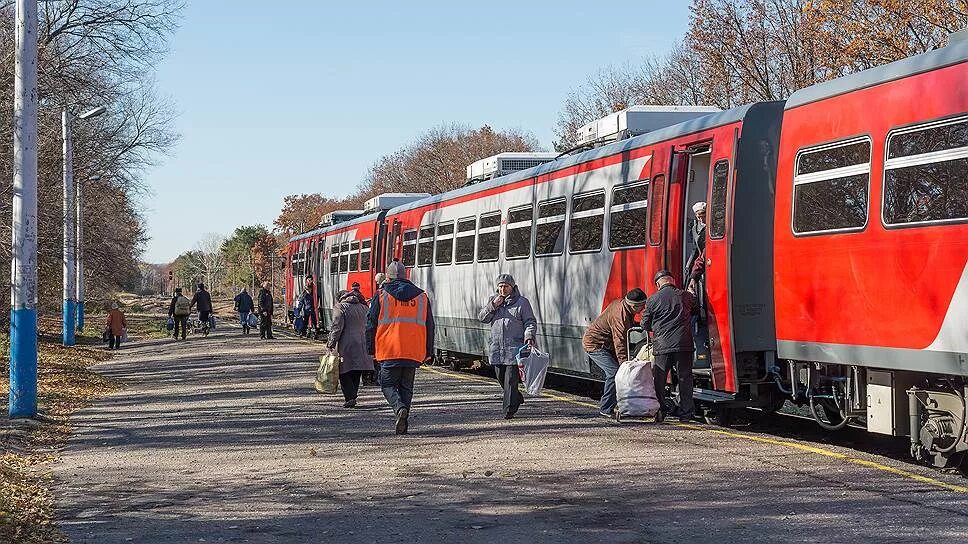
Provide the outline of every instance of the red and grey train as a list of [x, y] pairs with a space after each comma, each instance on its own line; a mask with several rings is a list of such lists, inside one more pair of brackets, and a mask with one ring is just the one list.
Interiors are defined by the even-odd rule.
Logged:
[[776, 409], [787, 399], [808, 407], [820, 425], [834, 430], [856, 420], [873, 432], [910, 437], [912, 455], [944, 467], [959, 463], [968, 449], [968, 96], [968, 40], [941, 49], [803, 89], [784, 102], [763, 102], [714, 113], [508, 175], [294, 237], [290, 244], [288, 297], [314, 275], [324, 324], [328, 321], [335, 292], [358, 281], [368, 297], [373, 291], [373, 276], [395, 257], [407, 266], [411, 280], [428, 291], [434, 305], [440, 358], [486, 357], [487, 329], [474, 318], [499, 273], [511, 273], [533, 305], [540, 324], [538, 341], [551, 353], [555, 372], [595, 378], [597, 369], [581, 350], [581, 334], [604, 306], [634, 286], [654, 291], [650, 278], [658, 269], [670, 269], [680, 283], [690, 248], [691, 205], [708, 201], [706, 240], [706, 306], [711, 353], [696, 369], [697, 399], [723, 423], [731, 409], [746, 406]]

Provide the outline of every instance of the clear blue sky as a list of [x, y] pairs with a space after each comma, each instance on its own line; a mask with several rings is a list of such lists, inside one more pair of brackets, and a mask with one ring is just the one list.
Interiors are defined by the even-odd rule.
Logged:
[[194, 245], [208, 233], [229, 234], [237, 225], [262, 223], [271, 226], [285, 195], [312, 192], [343, 196], [353, 190], [373, 161], [400, 148], [426, 129], [442, 123], [456, 122], [532, 131], [545, 147], [550, 147], [557, 114], [569, 91], [602, 66], [636, 61], [650, 53], [665, 53], [686, 30], [688, 15], [687, 0], [616, 1], [607, 3], [562, 1], [412, 2], [335, 3], [314, 1], [192, 0], [157, 76], [160, 92], [171, 96], [179, 113], [176, 130], [183, 136], [172, 156], [146, 175], [154, 196], [146, 203], [150, 240], [144, 259], [150, 262], [167, 262]]

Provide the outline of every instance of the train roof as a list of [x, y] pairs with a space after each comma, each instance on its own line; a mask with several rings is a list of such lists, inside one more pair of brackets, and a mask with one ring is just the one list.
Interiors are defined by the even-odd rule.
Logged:
[[333, 231], [340, 230], [360, 224], [378, 220], [380, 215], [383, 211], [380, 211], [365, 215], [349, 220], [341, 222], [328, 226], [319, 228], [296, 235], [289, 239], [290, 243]]
[[824, 99], [925, 72], [968, 61], [968, 40], [958, 40], [942, 48], [886, 64], [808, 87], [793, 93], [787, 101], [784, 109], [790, 109]]
[[460, 188], [394, 208], [388, 211], [388, 215], [400, 213], [493, 188], [509, 184], [623, 152], [629, 150], [740, 121], [754, 104], [749, 104], [720, 112], [712, 113], [628, 139], [619, 141], [608, 145], [566, 157], [525, 170]]

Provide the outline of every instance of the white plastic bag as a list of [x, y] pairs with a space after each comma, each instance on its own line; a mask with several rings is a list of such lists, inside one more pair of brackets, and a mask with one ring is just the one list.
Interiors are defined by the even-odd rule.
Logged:
[[617, 409], [620, 416], [639, 417], [653, 417], [658, 412], [660, 405], [655, 393], [653, 373], [653, 363], [649, 361], [632, 360], [620, 365], [615, 378], [617, 401]]
[[[522, 372], [522, 379], [526, 392], [531, 396], [539, 396], [544, 384], [550, 362], [550, 355], [533, 347], [523, 346], [518, 352], [517, 357], [518, 365]], [[529, 350], [529, 355], [522, 355], [527, 350]]]

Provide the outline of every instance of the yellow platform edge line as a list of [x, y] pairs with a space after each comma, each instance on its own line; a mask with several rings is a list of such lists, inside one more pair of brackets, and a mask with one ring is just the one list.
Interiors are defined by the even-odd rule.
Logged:
[[[786, 440], [768, 438], [719, 429], [714, 429], [692, 424], [673, 422], [667, 422], [672, 425], [693, 430], [717, 434], [739, 439], [785, 447], [840, 460], [849, 463], [877, 470], [958, 493], [968, 493], [968, 486], [962, 486], [945, 482], [915, 473], [876, 462], [855, 457], [819, 447]], [[489, 384], [494, 384], [494, 380], [423, 366], [422, 369], [436, 374], [452, 378]], [[597, 404], [543, 391], [540, 396], [551, 398], [563, 402], [584, 407], [598, 408]]]

